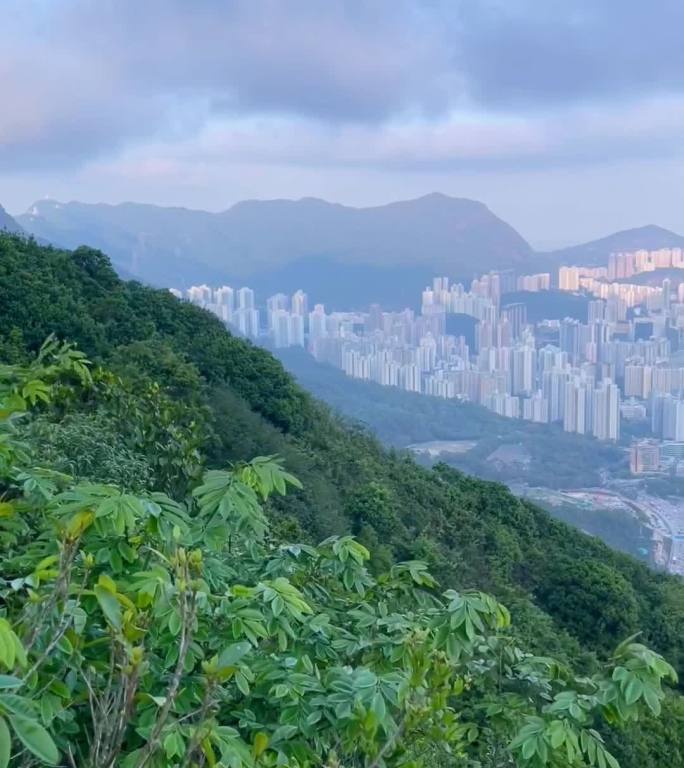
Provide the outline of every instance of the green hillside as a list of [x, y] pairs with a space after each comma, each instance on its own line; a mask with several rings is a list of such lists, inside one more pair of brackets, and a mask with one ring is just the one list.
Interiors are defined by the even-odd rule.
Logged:
[[[60, 394], [52, 411], [36, 419], [27, 435], [44, 462], [87, 480], [120, 484], [133, 491], [152, 486], [177, 498], [196, 488], [206, 467], [220, 468], [258, 456], [278, 454], [304, 487], [269, 501], [268, 512], [277, 535], [315, 542], [329, 535], [352, 533], [371, 551], [370, 573], [379, 575], [397, 561], [423, 560], [445, 589], [481, 588], [501, 599], [511, 609], [516, 639], [534, 652], [555, 656], [589, 675], [597, 671], [621, 640], [641, 630], [643, 641], [684, 672], [684, 585], [678, 580], [655, 572], [552, 518], [541, 509], [513, 497], [504, 487], [471, 478], [443, 465], [427, 470], [403, 455], [386, 450], [361, 428], [345, 424], [300, 388], [270, 354], [230, 335], [214, 317], [163, 292], [119, 280], [104, 255], [84, 247], [67, 253], [10, 235], [0, 235], [0, 360], [10, 364], [27, 364], [50, 334], [71, 342], [109, 373], [98, 374], [99, 396]], [[608, 744], [625, 768], [684, 765], [684, 713], [680, 696], [670, 695], [657, 722], [648, 718], [619, 732], [601, 726]], [[514, 765], [481, 755], [472, 765]], [[373, 761], [348, 764], [382, 766]], [[584, 765], [576, 761], [551, 765]]]

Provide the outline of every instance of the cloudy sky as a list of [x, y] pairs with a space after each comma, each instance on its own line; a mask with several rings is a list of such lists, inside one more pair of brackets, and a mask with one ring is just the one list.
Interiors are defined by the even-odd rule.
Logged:
[[480, 199], [538, 246], [570, 243], [649, 222], [684, 231], [684, 1], [672, 0], [222, 0], [0, 0], [0, 202], [12, 213], [22, 212], [37, 198], [114, 202], [129, 200], [220, 210], [243, 198], [316, 196], [353, 205], [377, 204], [436, 191]]

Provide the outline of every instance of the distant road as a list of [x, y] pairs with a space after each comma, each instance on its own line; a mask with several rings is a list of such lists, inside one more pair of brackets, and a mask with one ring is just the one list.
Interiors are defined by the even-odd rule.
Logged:
[[625, 497], [618, 493], [599, 489], [588, 489], [593, 495], [616, 499], [634, 511], [638, 516], [647, 518], [654, 529], [659, 531], [671, 542], [665, 567], [668, 572], [684, 575], [684, 502], [675, 504], [667, 500], [652, 496], [640, 495], [636, 501]]

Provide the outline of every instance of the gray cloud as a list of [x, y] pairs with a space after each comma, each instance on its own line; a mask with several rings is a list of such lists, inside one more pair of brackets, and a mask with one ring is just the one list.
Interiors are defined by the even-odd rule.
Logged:
[[377, 168], [478, 168], [536, 166], [542, 163], [580, 163], [678, 153], [681, 149], [684, 94], [684, 48], [678, 39], [684, 17], [681, 0], [483, 0], [376, 0], [370, 3], [359, 0], [144, 0], [5, 0], [0, 38], [0, 169], [71, 168], [101, 158], [114, 158], [128, 151], [174, 153], [197, 159], [242, 153], [251, 162], [366, 165]]
[[519, 107], [544, 107], [583, 100], [632, 98], [648, 93], [680, 92], [684, 87], [684, 48], [681, 43], [681, 30], [684, 24], [684, 5], [678, 0], [574, 0], [570, 2], [527, 0], [472, 0], [461, 5], [458, 16], [461, 32], [454, 45], [455, 60], [465, 73], [470, 95], [477, 103], [498, 108]]
[[[208, 114], [285, 113], [332, 121], [381, 121], [400, 111], [441, 109], [447, 103], [439, 71], [448, 65], [447, 49], [434, 39], [431, 17], [414, 11], [405, 0], [367, 4], [331, 0], [325, 3], [273, 0], [224, 2], [165, 0], [102, 2], [67, 0], [53, 5], [27, 0], [8, 0], [18, 11], [10, 15], [1, 37], [0, 86], [12, 105], [16, 103], [31, 117], [46, 114], [45, 101], [50, 104], [58, 123], [68, 113], [75, 124], [84, 116], [90, 123], [110, 123], [112, 132], [133, 133], [131, 123], [145, 134], [156, 116], [161, 129], [177, 129], [180, 124], [201, 120]], [[112, 119], [112, 110], [119, 112], [119, 120]]]

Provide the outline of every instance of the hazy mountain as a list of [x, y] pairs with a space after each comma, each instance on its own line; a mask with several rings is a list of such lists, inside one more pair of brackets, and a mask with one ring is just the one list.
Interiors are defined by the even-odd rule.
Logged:
[[480, 202], [433, 194], [421, 198], [370, 208], [354, 208], [307, 197], [300, 200], [244, 201], [219, 214], [128, 203], [116, 206], [40, 201], [18, 220], [27, 231], [67, 248], [88, 243], [110, 254], [117, 267], [153, 284], [182, 286], [200, 281], [246, 283], [262, 291], [305, 289], [316, 300], [341, 306], [360, 306], [374, 300], [399, 306], [418, 300], [421, 286], [436, 274], [467, 278], [486, 269], [513, 265], [530, 257], [532, 251], [527, 241]]
[[0, 230], [5, 230], [11, 232], [20, 232], [23, 230], [12, 217], [5, 210], [1, 204], [0, 207]]
[[684, 236], [655, 225], [648, 225], [642, 227], [620, 231], [600, 239], [557, 250], [539, 255], [548, 263], [549, 259], [555, 264], [606, 265], [610, 252], [625, 251], [631, 251], [641, 249], [654, 249], [664, 247], [684, 247]]
[[433, 193], [420, 198], [367, 208], [354, 208], [307, 197], [300, 200], [243, 201], [220, 213], [129, 203], [117, 205], [70, 203], [42, 200], [16, 219], [26, 231], [49, 242], [71, 248], [87, 243], [109, 253], [120, 274], [157, 285], [183, 287], [200, 282], [251, 285], [262, 299], [272, 293], [303, 288], [314, 300], [336, 308], [364, 307], [376, 300], [388, 308], [418, 305], [421, 287], [438, 274], [465, 280], [490, 269], [516, 266], [526, 271], [555, 270], [559, 264], [606, 264], [611, 251], [684, 245], [684, 236], [653, 225], [622, 231], [591, 242], [544, 253], [534, 253], [523, 237], [480, 202]]

